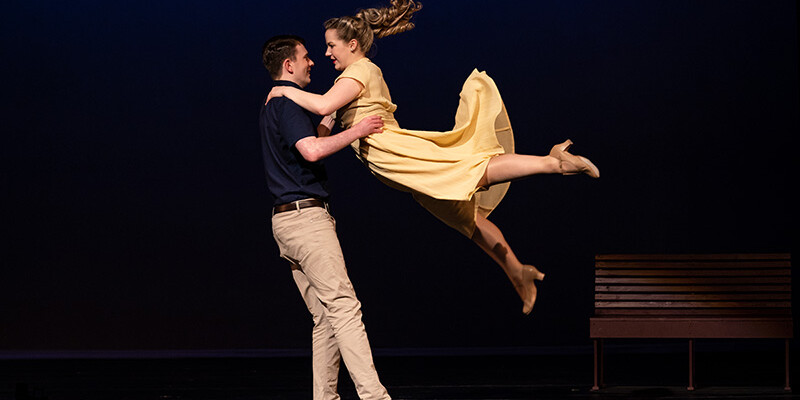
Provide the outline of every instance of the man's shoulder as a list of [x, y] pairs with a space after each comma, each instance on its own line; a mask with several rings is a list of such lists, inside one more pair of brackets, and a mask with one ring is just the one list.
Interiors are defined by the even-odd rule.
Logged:
[[272, 118], [279, 118], [277, 119], [285, 118], [300, 114], [305, 114], [304, 109], [303, 109], [290, 99], [285, 97], [277, 97], [270, 99], [262, 109], [262, 115], [271, 115]]
[[265, 122], [270, 121], [284, 127], [286, 129], [290, 129], [299, 128], [303, 130], [311, 129], [314, 134], [313, 127], [320, 122], [314, 118], [317, 117], [298, 105], [290, 99], [285, 97], [277, 97], [271, 99], [262, 109], [261, 115]]
[[280, 110], [302, 111], [303, 109], [293, 101], [291, 99], [281, 96], [283, 97], [275, 97], [269, 100], [265, 107], [273, 107]]

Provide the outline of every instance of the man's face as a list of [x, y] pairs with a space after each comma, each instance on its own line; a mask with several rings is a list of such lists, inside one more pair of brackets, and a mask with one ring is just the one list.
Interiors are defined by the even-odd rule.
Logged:
[[289, 61], [290, 71], [289, 71], [292, 75], [293, 79], [299, 86], [304, 87], [308, 85], [311, 82], [310, 71], [314, 63], [310, 58], [307, 50], [303, 44], [298, 44], [296, 48], [295, 56], [294, 60], [290, 59]]

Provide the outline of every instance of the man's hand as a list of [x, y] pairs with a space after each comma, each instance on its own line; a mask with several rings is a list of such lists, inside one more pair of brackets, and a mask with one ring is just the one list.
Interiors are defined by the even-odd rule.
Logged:
[[376, 115], [366, 117], [356, 124], [351, 128], [356, 134], [359, 139], [370, 135], [370, 134], [383, 132], [383, 122], [381, 116]]
[[336, 135], [319, 137], [313, 136], [308, 136], [296, 142], [295, 146], [305, 160], [312, 162], [316, 162], [327, 157], [349, 145], [356, 140], [370, 135], [370, 134], [382, 132], [383, 122], [381, 116], [368, 116], [348, 129]]
[[283, 97], [284, 95], [283, 87], [281, 86], [276, 86], [271, 89], [271, 90], [268, 95], [266, 102], [265, 100], [265, 106], [269, 101], [269, 100], [275, 97]]

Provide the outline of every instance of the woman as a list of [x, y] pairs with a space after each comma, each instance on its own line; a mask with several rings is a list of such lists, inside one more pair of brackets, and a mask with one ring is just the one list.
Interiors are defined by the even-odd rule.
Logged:
[[411, 193], [418, 202], [438, 218], [471, 239], [501, 266], [523, 301], [523, 313], [529, 314], [535, 302], [537, 293], [534, 280], [542, 280], [545, 275], [530, 265], [524, 265], [517, 259], [500, 231], [487, 217], [504, 196], [511, 180], [537, 174], [551, 173], [572, 174], [584, 173], [599, 178], [599, 170], [587, 159], [567, 153], [571, 140], [555, 146], [547, 157], [513, 154], [513, 136], [506, 111], [494, 82], [484, 73], [473, 71], [463, 86], [454, 129], [446, 132], [414, 131], [400, 128], [393, 115], [395, 108], [380, 69], [366, 57], [374, 39], [402, 32], [414, 27], [409, 18], [422, 7], [412, 0], [392, 0], [391, 7], [361, 10], [353, 17], [334, 18], [325, 22], [326, 54], [333, 62], [335, 69], [342, 72], [328, 92], [318, 95], [287, 86], [274, 87], [267, 98], [286, 96], [305, 109], [320, 115], [337, 113], [336, 118], [346, 128], [368, 116], [380, 115], [384, 122], [384, 132], [366, 137], [351, 144], [358, 156], [377, 178], [392, 187]]

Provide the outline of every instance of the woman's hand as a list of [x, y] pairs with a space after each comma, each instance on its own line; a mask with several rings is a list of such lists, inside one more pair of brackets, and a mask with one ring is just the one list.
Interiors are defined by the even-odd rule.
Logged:
[[266, 102], [265, 100], [265, 106], [269, 101], [269, 100], [275, 97], [282, 97], [285, 95], [284, 86], [276, 86], [271, 89], [271, 90], [268, 95]]

